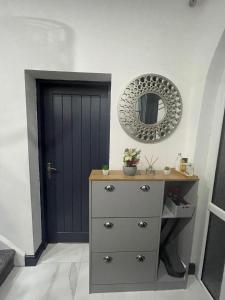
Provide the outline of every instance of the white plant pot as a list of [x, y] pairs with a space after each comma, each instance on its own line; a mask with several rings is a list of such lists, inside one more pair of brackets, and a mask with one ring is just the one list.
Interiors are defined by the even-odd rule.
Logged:
[[106, 175], [104, 176], [109, 175], [109, 170], [102, 170], [103, 175]]
[[164, 169], [164, 174], [166, 175], [170, 175], [171, 173], [171, 169], [167, 170]]

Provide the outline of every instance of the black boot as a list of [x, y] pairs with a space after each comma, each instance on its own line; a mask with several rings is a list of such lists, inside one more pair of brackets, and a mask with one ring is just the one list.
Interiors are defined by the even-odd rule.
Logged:
[[163, 262], [167, 271], [170, 276], [181, 278], [185, 275], [186, 271], [186, 270], [183, 264], [182, 263], [180, 258], [177, 252], [175, 245], [172, 244], [174, 243], [167, 243], [160, 251], [160, 258]]
[[160, 244], [160, 258], [163, 262], [167, 271], [170, 276], [182, 278], [186, 272], [186, 270], [177, 252], [177, 247], [174, 241], [176, 237], [176, 230], [174, 230], [178, 227], [179, 219], [168, 219], [163, 222], [162, 226]]

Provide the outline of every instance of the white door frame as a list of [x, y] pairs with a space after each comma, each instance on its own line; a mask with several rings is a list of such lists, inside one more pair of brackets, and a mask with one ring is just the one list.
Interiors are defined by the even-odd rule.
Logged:
[[[217, 206], [211, 202], [212, 200], [213, 189], [216, 171], [217, 160], [218, 156], [221, 134], [222, 128], [225, 109], [225, 72], [224, 72], [218, 92], [215, 103], [215, 111], [213, 116], [213, 120], [209, 138], [210, 138], [209, 148], [206, 169], [206, 178], [208, 178], [208, 183], [209, 193], [205, 224], [203, 241], [199, 267], [199, 271], [198, 278], [201, 280], [203, 266], [204, 260], [208, 229], [210, 212], [211, 212], [218, 217], [224, 221], [225, 221], [225, 211], [221, 209]], [[225, 284], [225, 282], [223, 282], [223, 287]]]

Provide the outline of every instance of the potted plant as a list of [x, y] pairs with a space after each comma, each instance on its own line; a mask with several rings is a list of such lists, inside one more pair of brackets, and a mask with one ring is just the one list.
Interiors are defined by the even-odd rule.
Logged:
[[133, 176], [136, 174], [137, 170], [137, 165], [140, 159], [140, 153], [141, 151], [134, 148], [126, 148], [124, 152], [123, 159], [124, 164], [123, 169], [124, 174], [128, 176]]
[[164, 169], [164, 173], [165, 175], [169, 175], [171, 172], [171, 168], [167, 166], [165, 166]]
[[102, 171], [103, 175], [108, 175], [109, 173], [109, 166], [105, 164], [105, 165], [102, 166]]

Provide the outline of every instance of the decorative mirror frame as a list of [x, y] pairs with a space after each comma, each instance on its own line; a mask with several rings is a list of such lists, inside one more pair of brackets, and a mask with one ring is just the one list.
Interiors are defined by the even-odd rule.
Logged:
[[[156, 143], [168, 137], [175, 130], [179, 123], [182, 115], [182, 99], [179, 91], [175, 84], [166, 77], [156, 74], [144, 74], [137, 77], [128, 84], [121, 96], [118, 105], [118, 114], [120, 123], [125, 132], [134, 139], [144, 143]], [[136, 104], [139, 98], [148, 93], [153, 93], [158, 95], [163, 101], [165, 109], [165, 114], [162, 120], [154, 124], [146, 124], [140, 121], [140, 118], [137, 117]]]

